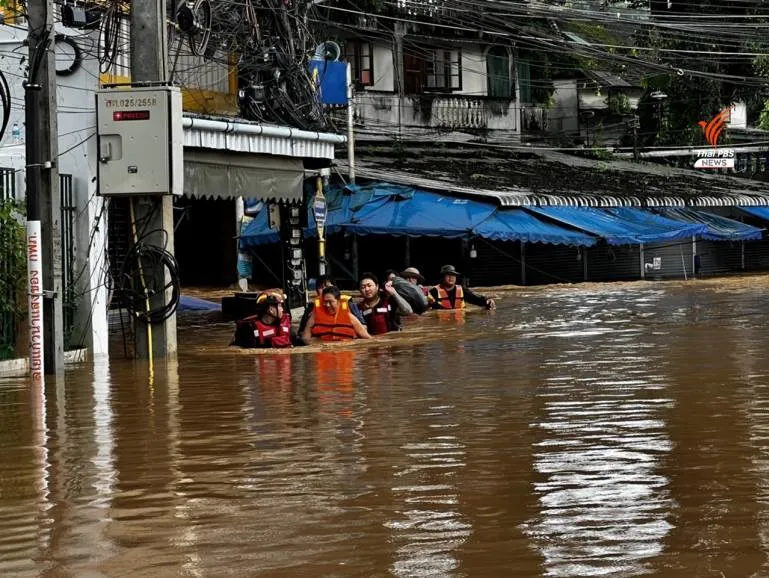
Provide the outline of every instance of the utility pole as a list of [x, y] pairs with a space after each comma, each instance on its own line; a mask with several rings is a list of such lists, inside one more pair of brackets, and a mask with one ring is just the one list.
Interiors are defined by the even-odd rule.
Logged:
[[62, 300], [61, 203], [59, 192], [56, 81], [54, 41], [54, 9], [52, 0], [29, 0], [28, 5], [28, 52], [29, 74], [25, 87], [25, 123], [28, 226], [29, 288], [30, 350], [30, 367], [34, 383], [42, 383], [42, 371], [47, 374], [59, 374], [63, 372], [64, 360]]
[[395, 68], [395, 79], [397, 83], [398, 128], [398, 139], [400, 142], [402, 135], [402, 112], [403, 98], [405, 93], [404, 44], [404, 39], [406, 32], [405, 24], [401, 22], [394, 22], [394, 52], [393, 56]]
[[[131, 79], [133, 84], [165, 84], [168, 78], [167, 61], [166, 0], [131, 0]], [[135, 220], [142, 223], [141, 230], [150, 234], [141, 241], [149, 245], [155, 245], [173, 254], [174, 248], [173, 199], [170, 195], [130, 198], [129, 202], [135, 203]], [[174, 356], [177, 351], [176, 318], [174, 314], [163, 322], [151, 327], [151, 344], [145, 322], [135, 318], [135, 352], [139, 358]], [[170, 278], [165, 278], [166, 294], [155, 295], [151, 304], [153, 309], [170, 302]]]
[[347, 111], [348, 139], [347, 145], [348, 149], [348, 176], [351, 184], [355, 184], [356, 177], [355, 170], [355, 148], [354, 125], [354, 92], [351, 69], [351, 64], [347, 62], [346, 69], [347, 95], [347, 103], [348, 107]]

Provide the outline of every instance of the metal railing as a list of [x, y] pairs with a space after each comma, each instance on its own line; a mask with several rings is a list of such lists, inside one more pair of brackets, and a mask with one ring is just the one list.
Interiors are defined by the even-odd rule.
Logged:
[[73, 178], [71, 174], [59, 174], [60, 185], [62, 272], [62, 286], [63, 296], [62, 307], [64, 334], [64, 346], [66, 350], [79, 345], [71, 343], [75, 322], [75, 318], [77, 306], [76, 301], [75, 254], [75, 236], [76, 206], [73, 188]]
[[[0, 359], [15, 357], [17, 326], [16, 315], [11, 311], [0, 311]], [[5, 293], [1, 297], [6, 303], [16, 303], [19, 296], [14, 289], [10, 277], [10, 265], [11, 259], [9, 253], [14, 248], [0, 242], [0, 285]], [[15, 174], [15, 169], [0, 168], [0, 202], [16, 201]], [[0, 221], [0, 232], [1, 234], [3, 225]], [[4, 236], [0, 234], [0, 239]]]

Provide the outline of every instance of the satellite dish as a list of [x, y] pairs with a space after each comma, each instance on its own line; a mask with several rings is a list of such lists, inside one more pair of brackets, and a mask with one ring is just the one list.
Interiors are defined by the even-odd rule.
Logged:
[[330, 41], [325, 41], [317, 46], [313, 56], [313, 60], [327, 60], [338, 61], [341, 55], [341, 47], [336, 42]]

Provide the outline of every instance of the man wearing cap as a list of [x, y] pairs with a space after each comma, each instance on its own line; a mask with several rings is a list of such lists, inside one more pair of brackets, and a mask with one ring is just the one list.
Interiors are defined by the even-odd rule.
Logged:
[[451, 265], [445, 265], [440, 269], [441, 283], [430, 289], [429, 296], [433, 299], [432, 306], [435, 309], [464, 309], [467, 302], [468, 303], [490, 309], [495, 309], [495, 303], [493, 299], [480, 295], [476, 294], [468, 288], [464, 288], [456, 283], [457, 277], [461, 274]]

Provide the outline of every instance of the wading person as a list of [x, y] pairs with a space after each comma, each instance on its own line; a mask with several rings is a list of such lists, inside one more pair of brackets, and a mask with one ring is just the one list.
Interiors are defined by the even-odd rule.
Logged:
[[451, 265], [445, 265], [440, 269], [441, 280], [440, 284], [430, 289], [429, 294], [433, 301], [432, 306], [435, 309], [444, 309], [448, 310], [459, 309], [464, 309], [467, 303], [491, 309], [495, 309], [495, 303], [493, 299], [480, 295], [476, 294], [468, 288], [464, 288], [457, 284], [457, 277], [461, 274]]
[[360, 280], [360, 292], [362, 299], [359, 305], [370, 335], [379, 335], [393, 331], [397, 331], [401, 329], [400, 317], [401, 313], [408, 315], [413, 313], [412, 309], [408, 302], [396, 292], [391, 281], [386, 282], [384, 290], [380, 290], [378, 278], [373, 273], [364, 273]]
[[[334, 286], [334, 281], [329, 275], [319, 275], [316, 281], [315, 289], [316, 293], [316, 299], [310, 302], [306, 307], [300, 322], [298, 330], [298, 335], [302, 335], [306, 326], [308, 320], [316, 305], [320, 304], [323, 290], [327, 287]], [[365, 322], [356, 303], [350, 302], [348, 304], [350, 312], [362, 323], [366, 323]], [[342, 300], [349, 300], [348, 296], [342, 296]]]
[[276, 294], [261, 295], [257, 300], [258, 314], [244, 319], [237, 322], [235, 335], [232, 344], [248, 348], [287, 348], [292, 346], [293, 342], [291, 331], [291, 316], [283, 310], [283, 302]]
[[371, 337], [366, 328], [355, 316], [351, 314], [348, 300], [342, 298], [340, 291], [336, 286], [323, 288], [321, 302], [316, 302], [316, 306], [311, 313], [301, 337], [305, 343], [351, 340], [356, 338], [367, 339]]

